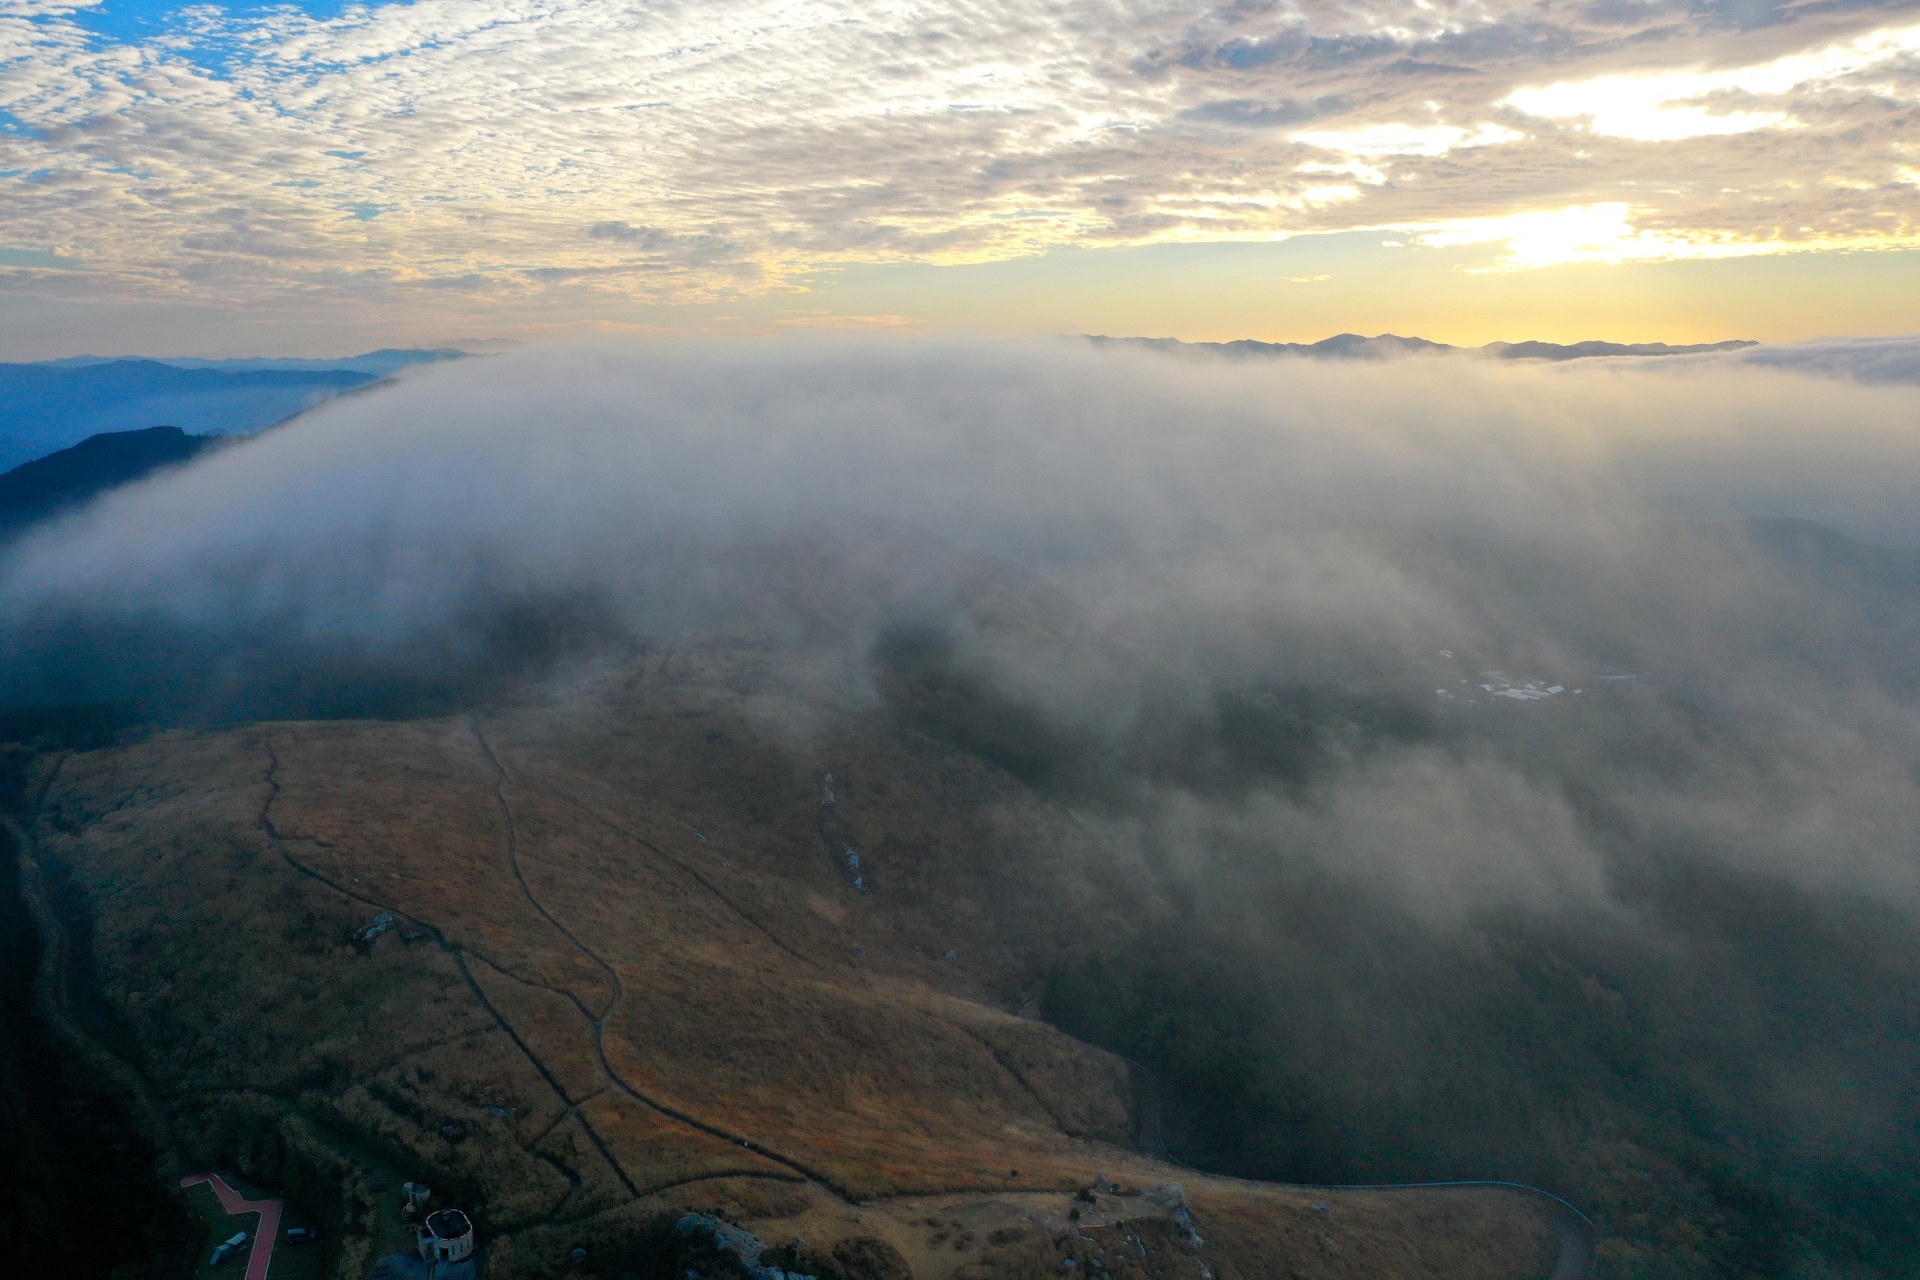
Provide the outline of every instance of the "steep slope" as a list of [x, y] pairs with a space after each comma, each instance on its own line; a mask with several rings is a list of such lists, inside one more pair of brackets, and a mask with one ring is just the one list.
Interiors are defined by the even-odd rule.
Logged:
[[91, 435], [173, 424], [193, 434], [228, 434], [259, 430], [340, 393], [377, 382], [380, 375], [349, 369], [228, 371], [216, 369], [187, 369], [148, 360], [118, 360], [107, 363], [72, 367], [31, 364], [0, 364], [0, 467], [9, 467], [75, 444]]
[[793, 1264], [844, 1276], [1055, 1276], [1066, 1259], [1116, 1276], [1544, 1276], [1559, 1248], [1548, 1202], [1507, 1191], [1299, 1192], [1177, 1171], [1137, 1153], [1148, 1118], [1129, 1065], [1031, 1018], [1049, 958], [1067, 944], [1118, 931], [1150, 881], [1099, 843], [1078, 818], [1002, 774], [795, 677], [775, 651], [744, 644], [655, 655], [540, 701], [430, 721], [268, 723], [58, 758], [27, 808], [28, 857], [87, 887], [103, 1004], [125, 1020], [123, 1054], [164, 1118], [160, 1142], [195, 1163], [228, 1162], [328, 1208], [341, 1241], [335, 1274], [356, 1276], [393, 1238], [393, 1177], [421, 1177], [475, 1210], [499, 1277], [559, 1273], [572, 1247], [586, 1248], [589, 1273], [625, 1274], [662, 1214], [714, 1210], [790, 1249]]
[[[345, 371], [387, 376], [413, 366], [468, 358], [468, 352], [452, 348], [383, 348], [355, 355], [336, 358], [268, 357], [205, 358], [191, 357], [148, 357], [156, 362], [183, 369], [207, 369], [229, 372], [294, 371]], [[42, 362], [53, 367], [75, 367], [113, 363], [117, 360], [141, 357], [108, 357], [83, 355]]]
[[216, 442], [212, 437], [189, 435], [177, 427], [161, 426], [132, 431], [104, 433], [0, 474], [0, 536], [85, 502], [109, 489], [137, 480], [159, 469], [191, 460]]

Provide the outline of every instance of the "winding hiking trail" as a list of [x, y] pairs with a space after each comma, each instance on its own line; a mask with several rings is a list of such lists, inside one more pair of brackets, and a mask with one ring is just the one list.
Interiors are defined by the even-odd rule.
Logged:
[[[576, 1121], [631, 1198], [637, 1200], [690, 1183], [743, 1177], [809, 1182], [846, 1204], [855, 1204], [855, 1197], [826, 1176], [756, 1140], [713, 1125], [653, 1097], [616, 1072], [606, 1056], [603, 1029], [618, 1009], [625, 993], [616, 969], [581, 940], [533, 894], [520, 867], [517, 826], [505, 791], [509, 776], [475, 718], [469, 722], [476, 740], [495, 775], [494, 796], [502, 814], [508, 867], [525, 899], [555, 931], [607, 976], [608, 992], [604, 1007], [595, 1009], [570, 988], [553, 985], [525, 975], [480, 950], [449, 940], [441, 928], [394, 905], [355, 891], [297, 860], [287, 846], [289, 839], [303, 839], [328, 847], [312, 837], [288, 837], [272, 823], [271, 809], [280, 792], [280, 761], [269, 734], [260, 741], [268, 760], [267, 795], [259, 816], [260, 826], [290, 868], [359, 903], [404, 919], [427, 934], [452, 960], [479, 1006], [524, 1056], [566, 1110], [547, 1133], [570, 1117]], [[469, 956], [509, 980], [560, 997], [574, 1008], [590, 1029], [596, 1067], [610, 1088], [668, 1119], [742, 1149], [791, 1171], [780, 1174], [763, 1168], [724, 1168], [644, 1186], [634, 1180], [581, 1108], [590, 1098], [573, 1098], [550, 1067], [488, 997], [469, 967]], [[555, 1163], [537, 1149], [546, 1134], [524, 1150], [550, 1164]], [[556, 1165], [571, 1184], [577, 1185], [577, 1175]]]
[[212, 1188], [222, 1207], [229, 1215], [258, 1214], [258, 1219], [243, 1280], [266, 1280], [278, 1239], [284, 1201], [278, 1198], [248, 1200], [231, 1187], [219, 1174], [209, 1172], [182, 1178], [179, 1184], [183, 1189], [205, 1183]]
[[[559, 1170], [576, 1191], [580, 1177], [538, 1149], [569, 1118], [577, 1123], [634, 1202], [689, 1183], [747, 1177], [811, 1184], [847, 1207], [896, 1197], [856, 1195], [816, 1169], [761, 1142], [706, 1121], [648, 1094], [613, 1068], [605, 1049], [605, 1028], [618, 1014], [626, 995], [618, 968], [583, 941], [533, 890], [522, 867], [519, 829], [508, 792], [513, 778], [486, 735], [478, 715], [467, 720], [474, 740], [492, 773], [492, 794], [501, 818], [506, 868], [527, 903], [552, 931], [603, 975], [606, 987], [590, 1003], [574, 990], [529, 976], [475, 948], [449, 939], [438, 925], [352, 889], [302, 863], [287, 846], [290, 840], [332, 847], [312, 836], [287, 836], [274, 827], [271, 810], [281, 790], [281, 764], [269, 733], [259, 740], [267, 759], [267, 794], [259, 812], [259, 826], [292, 869], [351, 900], [404, 919], [424, 932], [451, 960], [480, 1008], [526, 1059], [565, 1109], [524, 1151]], [[474, 978], [469, 961], [480, 963], [507, 980], [561, 998], [577, 1012], [589, 1031], [596, 1068], [608, 1088], [674, 1122], [748, 1152], [781, 1168], [724, 1168], [644, 1185], [627, 1172], [582, 1108], [606, 1089], [575, 1098]], [[1548, 1280], [1590, 1280], [1596, 1265], [1593, 1224], [1570, 1203], [1539, 1188], [1492, 1180], [1380, 1185], [1329, 1185], [1264, 1182], [1215, 1174], [1184, 1164], [1165, 1150], [1160, 1113], [1164, 1084], [1153, 1070], [1125, 1058], [1139, 1103], [1138, 1148], [1143, 1155], [1208, 1178], [1262, 1187], [1334, 1191], [1430, 1190], [1501, 1187], [1549, 1198], [1558, 1207], [1555, 1222], [1562, 1248]], [[794, 949], [687, 863], [561, 791], [554, 797], [607, 830], [684, 873], [792, 960], [817, 968], [817, 962]], [[1017, 1067], [990, 1043], [980, 1042], [1027, 1093], [1040, 1100]], [[259, 1211], [264, 1202], [244, 1202], [227, 1187], [221, 1197], [251, 1207], [228, 1212]], [[265, 1280], [264, 1264], [256, 1276], [251, 1263], [246, 1280]], [[552, 1213], [560, 1215], [572, 1191]], [[272, 1209], [276, 1230], [279, 1212], [277, 1200]], [[1059, 1123], [1043, 1100], [1041, 1107]]]
[[[346, 871], [322, 861], [338, 880], [300, 860], [321, 850], [345, 852], [312, 834], [281, 831], [275, 824], [275, 803], [282, 793], [282, 769], [274, 727], [262, 726], [242, 739], [248, 787], [240, 822], [254, 822], [284, 866], [347, 900], [414, 924], [447, 960], [453, 993], [463, 981], [479, 1010], [526, 1061], [563, 1108], [540, 1132], [515, 1135], [514, 1144], [560, 1173], [572, 1188], [538, 1210], [543, 1219], [501, 1234], [502, 1238], [533, 1228], [559, 1225], [582, 1217], [575, 1195], [582, 1183], [570, 1160], [584, 1171], [591, 1165], [557, 1144], [551, 1156], [545, 1144], [571, 1120], [578, 1124], [573, 1151], [584, 1157], [590, 1145], [606, 1165], [631, 1204], [690, 1183], [753, 1178], [808, 1185], [848, 1206], [867, 1205], [884, 1214], [887, 1202], [971, 1191], [970, 1187], [921, 1187], [911, 1191], [853, 1195], [798, 1160], [654, 1099], [610, 1066], [603, 1039], [605, 1025], [617, 1017], [627, 996], [619, 968], [588, 945], [594, 933], [543, 902], [533, 886], [538, 882], [551, 897], [550, 863], [541, 861], [538, 823], [527, 817], [531, 833], [524, 838], [513, 804], [521, 799], [524, 817], [551, 799], [676, 869], [792, 961], [818, 969], [821, 963], [797, 950], [686, 861], [595, 810], [589, 798], [567, 794], [568, 788], [528, 768], [528, 776], [514, 777], [485, 735], [488, 727], [475, 717], [469, 724], [481, 757], [491, 770], [491, 792], [500, 815], [498, 844], [491, 833], [474, 840], [492, 864], [497, 893], [511, 895], [503, 876], [509, 873], [538, 919], [592, 966], [592, 973], [582, 967], [575, 983], [585, 995], [518, 971], [460, 939], [461, 923], [449, 920], [452, 938], [440, 926], [348, 886]], [[687, 1128], [721, 1140], [779, 1168], [715, 1168], [688, 1176], [651, 1181], [628, 1174], [583, 1107], [613, 1091]], [[1412, 1184], [1401, 1186], [1320, 1186], [1228, 1178], [1183, 1164], [1166, 1151], [1160, 1123], [1162, 1083], [1156, 1073], [1132, 1062], [1137, 1150], [1161, 1163], [1187, 1169], [1209, 1180], [1256, 1187], [1336, 1191], [1443, 1190], [1447, 1188], [1503, 1187], [1553, 1199], [1559, 1207], [1554, 1220], [1561, 1249], [1548, 1280], [1590, 1280], [1596, 1269], [1593, 1226], [1577, 1209], [1537, 1188], [1495, 1181]], [[490, 998], [507, 994], [500, 985], [475, 979], [476, 966], [483, 966], [510, 982], [551, 994], [576, 1011], [590, 1034], [595, 1065], [604, 1085], [585, 1072], [577, 1080], [554, 1071], [506, 1014], [514, 1008], [510, 1000], [502, 1007]], [[215, 1173], [182, 1180], [181, 1186], [208, 1184], [229, 1214], [256, 1213], [261, 1217], [245, 1280], [265, 1280], [283, 1220], [280, 1200], [248, 1201]], [[60, 1003], [62, 939], [59, 923], [40, 899], [32, 836], [6, 819], [22, 853], [23, 893], [39, 904], [36, 919], [50, 934], [46, 982], [50, 1002]], [[1064, 1132], [1065, 1127], [1019, 1066], [987, 1040], [963, 1025], [958, 1029], [972, 1037]], [[37, 828], [63, 756], [41, 781], [38, 797], [28, 809]], [[158, 1117], [165, 1113], [159, 1101], [143, 1094], [148, 1108]], [[298, 730], [280, 729], [279, 745], [285, 747]], [[630, 965], [626, 977], [639, 984], [644, 971]], [[647, 1035], [671, 1034], [671, 1027], [648, 1027]], [[265, 756], [265, 777], [256, 771], [257, 752]], [[529, 932], [538, 933], [543, 925], [527, 921]]]
[[[563, 1106], [561, 1117], [538, 1140], [522, 1149], [555, 1169], [577, 1189], [578, 1175], [537, 1149], [547, 1136], [568, 1118], [575, 1119], [622, 1185], [636, 1199], [642, 1195], [580, 1107], [586, 1099], [574, 1099], [506, 1018], [497, 1010], [473, 976], [466, 959], [469, 953], [505, 976], [548, 991], [555, 989], [512, 973], [483, 954], [450, 941], [437, 925], [401, 911], [396, 907], [353, 890], [298, 860], [287, 847], [290, 839], [303, 838], [327, 848], [324, 842], [308, 837], [291, 837], [281, 833], [272, 820], [271, 810], [282, 789], [279, 780], [281, 763], [270, 736], [264, 736], [260, 743], [268, 759], [265, 781], [269, 790], [258, 816], [259, 826], [290, 869], [321, 884], [348, 899], [410, 921], [430, 937], [441, 952], [449, 956], [478, 1005], [518, 1049]], [[571, 992], [554, 992], [572, 1000]]]
[[[528, 902], [578, 951], [607, 975], [613, 991], [605, 1011], [595, 1014], [569, 992], [565, 993], [590, 1024], [597, 1066], [610, 1084], [627, 1096], [669, 1118], [711, 1136], [739, 1146], [788, 1169], [824, 1189], [844, 1203], [853, 1204], [856, 1198], [829, 1178], [797, 1160], [756, 1141], [698, 1119], [640, 1091], [610, 1066], [604, 1048], [604, 1024], [614, 1016], [625, 994], [616, 968], [587, 946], [537, 899], [526, 881], [519, 865], [517, 827], [505, 791], [509, 776], [475, 718], [471, 722], [473, 734], [496, 773], [495, 796], [505, 821], [508, 853], [513, 874]], [[702, 1175], [698, 1180], [727, 1175]]]

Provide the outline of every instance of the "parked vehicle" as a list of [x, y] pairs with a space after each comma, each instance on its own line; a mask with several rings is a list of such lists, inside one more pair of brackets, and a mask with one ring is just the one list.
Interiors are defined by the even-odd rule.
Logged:
[[210, 1266], [219, 1267], [229, 1257], [243, 1250], [248, 1242], [248, 1232], [240, 1231], [216, 1247], [210, 1259]]

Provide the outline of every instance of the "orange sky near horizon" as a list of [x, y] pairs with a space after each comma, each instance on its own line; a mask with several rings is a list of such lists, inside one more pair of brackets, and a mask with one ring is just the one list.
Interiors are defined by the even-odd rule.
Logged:
[[1338, 331], [1402, 332], [1465, 345], [1497, 339], [1769, 340], [1920, 332], [1920, 22], [1907, 0], [1699, 0], [1569, 6], [1540, 0], [1296, 0], [1282, 7], [1161, 0], [945, 0], [849, 13], [811, 0], [717, 0], [689, 8], [632, 0], [474, 0], [189, 4], [181, 0], [0, 0], [0, 360], [67, 354], [332, 354], [371, 347], [596, 333], [768, 333], [804, 329], [1123, 334], [1309, 341]]

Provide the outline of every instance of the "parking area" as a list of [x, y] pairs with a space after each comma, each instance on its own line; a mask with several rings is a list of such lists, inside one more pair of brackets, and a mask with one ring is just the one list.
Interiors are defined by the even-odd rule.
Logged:
[[[191, 1208], [203, 1226], [202, 1246], [196, 1253], [194, 1280], [323, 1280], [325, 1245], [288, 1243], [289, 1231], [318, 1229], [316, 1222], [283, 1200], [228, 1173], [206, 1173], [181, 1179]], [[217, 1267], [210, 1262], [218, 1245], [243, 1230], [248, 1236], [245, 1247], [233, 1251]]]

